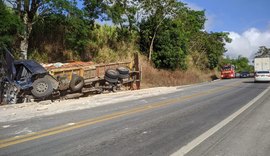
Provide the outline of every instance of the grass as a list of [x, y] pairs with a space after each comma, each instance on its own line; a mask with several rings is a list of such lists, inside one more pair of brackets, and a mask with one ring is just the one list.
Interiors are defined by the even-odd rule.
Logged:
[[132, 60], [133, 55], [136, 48], [131, 44], [123, 43], [118, 43], [118, 47], [117, 50], [111, 48], [107, 46], [105, 46], [101, 49], [98, 50], [98, 54], [96, 56], [93, 61], [97, 63], [108, 63], [119, 62], [123, 62]]
[[[174, 71], [158, 69], [154, 68], [152, 64], [148, 62], [146, 56], [140, 55], [140, 60], [142, 67], [142, 82], [141, 84], [142, 88], [156, 87], [165, 86], [175, 86], [191, 84], [203, 82], [210, 81], [216, 78], [218, 74], [213, 71], [208, 71], [210, 70], [204, 71], [200, 70], [193, 65], [191, 60], [189, 64], [189, 67], [187, 71], [176, 70]], [[132, 57], [137, 48], [131, 43], [119, 42], [114, 46], [118, 48], [112, 48], [106, 45], [101, 47], [97, 46], [89, 45], [90, 48], [94, 48], [97, 53], [93, 60], [96, 63], [102, 63], [123, 62], [133, 60]], [[71, 51], [57, 52], [54, 53], [52, 52], [55, 47], [47, 46], [44, 53], [39, 53], [36, 49], [31, 53], [29, 58], [36, 60], [36, 61], [44, 63], [49, 62], [62, 61], [64, 62], [68, 60], [80, 60], [79, 55]], [[52, 59], [57, 58], [59, 59]]]
[[156, 87], [165, 86], [175, 86], [191, 84], [204, 82], [209, 81], [210, 81], [217, 78], [217, 73], [213, 71], [202, 71], [198, 69], [190, 67], [187, 71], [179, 71], [181, 70], [172, 71], [155, 69], [146, 59], [147, 58], [143, 58], [139, 61], [141, 61], [142, 69], [142, 85], [141, 83], [142, 88]]

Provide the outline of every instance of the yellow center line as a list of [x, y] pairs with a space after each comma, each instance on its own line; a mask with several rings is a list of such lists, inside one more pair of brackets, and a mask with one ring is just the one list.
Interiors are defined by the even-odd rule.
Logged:
[[57, 134], [69, 131], [75, 129], [80, 128], [98, 123], [129, 115], [154, 109], [174, 104], [178, 104], [175, 102], [181, 102], [192, 98], [199, 97], [205, 95], [207, 95], [225, 90], [229, 88], [238, 87], [241, 83], [238, 82], [228, 86], [224, 86], [210, 90], [198, 93], [193, 94], [188, 96], [178, 97], [176, 98], [163, 101], [154, 103], [144, 106], [142, 106], [128, 110], [124, 111], [116, 112], [111, 114], [98, 117], [90, 119], [80, 121], [71, 125], [66, 124], [52, 128], [37, 132], [27, 134], [6, 139], [0, 140], [0, 148], [2, 148], [21, 143], [28, 141], [34, 140], [40, 138]]

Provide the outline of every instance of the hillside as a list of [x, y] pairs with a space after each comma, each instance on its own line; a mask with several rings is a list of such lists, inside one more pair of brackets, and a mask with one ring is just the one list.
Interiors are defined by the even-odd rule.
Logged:
[[[14, 6], [22, 5], [19, 7], [10, 8], [4, 1], [0, 1], [1, 13], [1, 23], [5, 23], [0, 28], [0, 34], [4, 34], [0, 38], [0, 45], [4, 45], [13, 51], [14, 57], [24, 59], [33, 59], [43, 63], [66, 62], [77, 60], [78, 61], [92, 61], [96, 63], [106, 63], [131, 60], [134, 53], [140, 53], [143, 70], [143, 87], [162, 86], [171, 86], [209, 81], [216, 78], [218, 74], [215, 72], [224, 63], [222, 55], [226, 52], [225, 43], [231, 41], [227, 33], [221, 32], [206, 32], [204, 29], [206, 18], [204, 10], [199, 11], [190, 9], [182, 2], [174, 0], [136, 1], [101, 1], [95, 2], [91, 0], [84, 0], [79, 6], [76, 2], [69, 0], [53, 1], [49, 0], [44, 3], [37, 4], [19, 3], [14, 2]], [[23, 10], [28, 7], [30, 10]]]

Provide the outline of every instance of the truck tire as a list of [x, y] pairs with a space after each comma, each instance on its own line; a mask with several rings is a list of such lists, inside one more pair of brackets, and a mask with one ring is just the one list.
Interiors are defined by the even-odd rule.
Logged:
[[125, 79], [129, 77], [129, 74], [119, 74], [119, 78], [121, 79]]
[[73, 75], [72, 80], [70, 82], [70, 87], [73, 92], [74, 92], [78, 91], [82, 89], [84, 85], [84, 80], [81, 76], [75, 75]]
[[119, 73], [119, 72], [113, 69], [108, 69], [107, 71], [106, 69], [105, 75], [107, 78], [114, 79], [118, 79]]
[[112, 83], [117, 83], [118, 82], [118, 78], [114, 78], [114, 79], [106, 76], [106, 74], [104, 78], [104, 79], [109, 82]]
[[53, 88], [51, 83], [50, 80], [44, 77], [43, 78], [39, 78], [34, 81], [32, 85], [33, 89], [32, 87], [31, 93], [37, 98], [45, 98], [51, 95], [53, 91]]
[[118, 67], [116, 70], [120, 73], [118, 74], [127, 75], [129, 74], [129, 69], [125, 67]]

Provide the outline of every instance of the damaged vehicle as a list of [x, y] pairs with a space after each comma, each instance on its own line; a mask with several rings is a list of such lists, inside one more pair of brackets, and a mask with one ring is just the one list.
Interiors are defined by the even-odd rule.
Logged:
[[1, 66], [0, 89], [0, 104], [14, 104], [18, 102], [27, 102], [33, 99], [39, 99], [43, 100], [53, 95], [58, 88], [58, 81], [52, 76], [48, 72], [45, 68], [38, 63], [32, 60], [16, 60], [15, 62], [13, 55], [5, 48], [1, 48]]
[[47, 99], [62, 99], [75, 98], [86, 95], [91, 92], [98, 93], [102, 93], [105, 91], [114, 92], [121, 88], [136, 89], [140, 89], [141, 73], [139, 66], [139, 61], [138, 56], [134, 58], [134, 64], [131, 62], [123, 62], [104, 64], [95, 64], [92, 62], [84, 62], [78, 61], [67, 63], [44, 64], [42, 65], [33, 60], [14, 60], [14, 58], [10, 51], [4, 48], [0, 49], [1, 59], [0, 66], [1, 64], [0, 79], [0, 104], [11, 104], [34, 101], [39, 101]]

